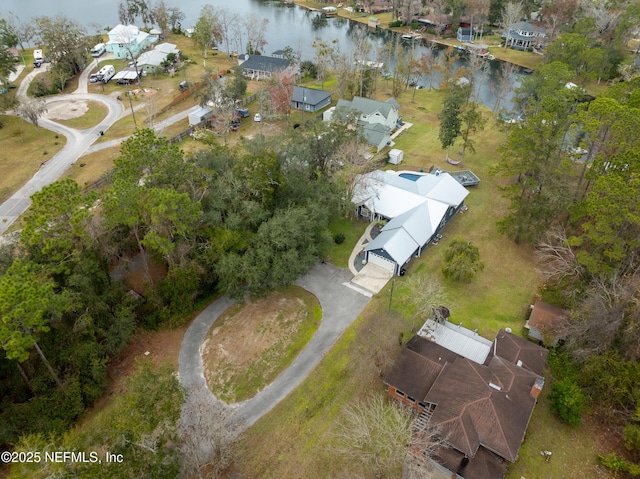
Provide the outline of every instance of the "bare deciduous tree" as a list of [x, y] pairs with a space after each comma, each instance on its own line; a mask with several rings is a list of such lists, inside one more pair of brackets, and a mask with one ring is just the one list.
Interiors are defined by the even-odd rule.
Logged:
[[[381, 396], [377, 396], [367, 400], [358, 402], [345, 408], [340, 418], [335, 439], [331, 447], [332, 451], [354, 460], [354, 465], [360, 466], [360, 470], [345, 471], [345, 477], [398, 477], [400, 471], [404, 469], [403, 477], [411, 478], [428, 477], [423, 474], [430, 459], [445, 444], [437, 429], [429, 425], [418, 426], [415, 410], [404, 407]], [[415, 475], [418, 471], [422, 475]]]
[[231, 465], [232, 457], [232, 444], [241, 431], [241, 425], [233, 420], [231, 408], [210, 398], [210, 394], [204, 384], [200, 387], [193, 388], [189, 393], [182, 414], [180, 433], [181, 439], [182, 466], [184, 474], [190, 477], [196, 475], [201, 479], [205, 477], [216, 479], [222, 477], [223, 472]]
[[412, 274], [405, 282], [404, 287], [400, 296], [404, 304], [408, 305], [414, 312], [414, 329], [420, 325], [415, 322], [422, 323], [431, 317], [433, 309], [441, 305], [452, 305], [443, 285], [436, 279], [428, 275]]
[[21, 103], [18, 109], [18, 114], [25, 119], [33, 123], [33, 124], [38, 130], [39, 126], [39, 119], [42, 115], [48, 111], [46, 104], [43, 100], [29, 100], [29, 101]]
[[[636, 274], [632, 275], [621, 275], [615, 272], [612, 276], [594, 278], [588, 286], [586, 295], [584, 300], [572, 318], [568, 336], [568, 347], [575, 358], [582, 361], [592, 354], [601, 352], [612, 347], [617, 340], [624, 341], [625, 331], [630, 328], [633, 332], [637, 331], [638, 303], [637, 293], [640, 286], [640, 276]], [[618, 348], [622, 353], [633, 359], [638, 349], [636, 345], [628, 349]]]
[[498, 78], [498, 87], [496, 91], [496, 99], [492, 111], [496, 114], [499, 112], [501, 104], [507, 95], [513, 88], [512, 76], [515, 74], [518, 67], [514, 64], [509, 62], [501, 62]]
[[544, 282], [558, 283], [570, 278], [578, 279], [582, 276], [584, 269], [579, 263], [573, 248], [568, 244], [566, 231], [563, 225], [558, 225], [547, 231], [538, 243], [535, 251], [535, 255], [537, 263], [537, 271], [542, 275]]
[[514, 1], [510, 2], [507, 2], [504, 6], [501, 13], [500, 24], [505, 35], [505, 44], [504, 49], [506, 50], [511, 39], [511, 29], [513, 25], [520, 21], [524, 14], [524, 7], [522, 1]]
[[358, 402], [345, 408], [341, 415], [334, 441], [332, 445], [332, 450], [343, 456], [353, 459], [354, 464], [362, 466], [362, 471], [351, 471], [364, 473], [365, 477], [383, 477], [392, 471], [399, 471], [405, 460], [412, 435], [412, 416], [395, 403], [391, 403], [382, 396], [376, 396], [367, 400]]

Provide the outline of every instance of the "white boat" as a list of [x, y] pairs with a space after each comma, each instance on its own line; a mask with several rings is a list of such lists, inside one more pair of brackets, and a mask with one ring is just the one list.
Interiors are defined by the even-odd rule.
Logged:
[[337, 15], [337, 8], [335, 7], [326, 7], [322, 8], [322, 11], [325, 16], [333, 16]]

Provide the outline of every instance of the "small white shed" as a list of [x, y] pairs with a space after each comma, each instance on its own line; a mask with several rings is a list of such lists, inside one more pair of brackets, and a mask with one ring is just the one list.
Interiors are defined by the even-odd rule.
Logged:
[[403, 160], [403, 150], [395, 149], [396, 148], [389, 150], [389, 163], [397, 165], [401, 163]]
[[209, 118], [213, 115], [213, 111], [207, 107], [202, 107], [197, 110], [189, 114], [189, 123], [191, 127]]

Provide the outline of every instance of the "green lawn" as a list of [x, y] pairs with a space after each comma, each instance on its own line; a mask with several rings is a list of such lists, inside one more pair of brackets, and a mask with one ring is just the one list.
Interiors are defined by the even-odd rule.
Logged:
[[339, 244], [333, 242], [330, 250], [327, 255], [328, 260], [332, 263], [336, 265], [344, 268], [348, 267], [348, 260], [358, 239], [361, 237], [369, 223], [363, 220], [358, 220], [354, 221], [345, 218], [335, 217], [330, 220], [329, 229], [333, 238], [338, 234], [342, 234], [346, 237], [343, 242]]
[[63, 177], [74, 179], [82, 188], [95, 181], [104, 174], [113, 168], [113, 161], [119, 154], [119, 146], [101, 150], [85, 155], [79, 158], [73, 166], [64, 173]]

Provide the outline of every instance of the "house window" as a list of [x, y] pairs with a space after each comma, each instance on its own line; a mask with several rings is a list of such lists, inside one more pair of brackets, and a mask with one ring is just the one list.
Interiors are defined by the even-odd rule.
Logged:
[[395, 391], [396, 395], [401, 396], [399, 397], [403, 397], [406, 395], [401, 391], [396, 389]]
[[417, 402], [416, 401], [415, 399], [409, 396], [406, 396], [407, 400], [408, 400], [413, 403]]

